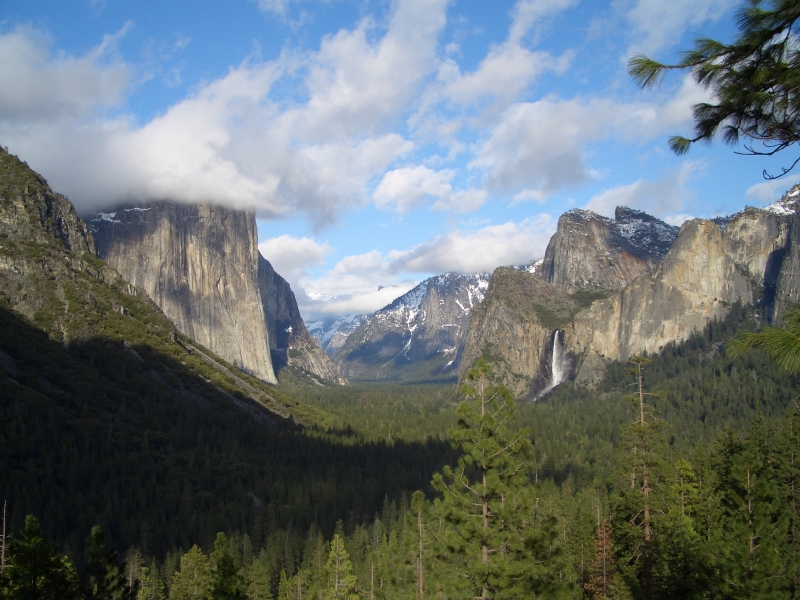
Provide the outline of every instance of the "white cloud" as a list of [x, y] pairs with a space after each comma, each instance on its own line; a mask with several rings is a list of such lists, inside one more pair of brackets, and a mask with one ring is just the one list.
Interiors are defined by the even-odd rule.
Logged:
[[629, 2], [619, 3], [620, 8], [625, 12], [632, 27], [632, 35], [634, 42], [631, 46], [628, 56], [635, 52], [651, 55], [673, 43], [682, 36], [687, 29], [697, 27], [708, 21], [716, 21], [732, 8], [741, 4], [740, 0], [637, 0], [631, 7]]
[[489, 225], [473, 230], [457, 231], [436, 237], [410, 250], [392, 252], [388, 256], [391, 262], [391, 269], [396, 272], [440, 273], [450, 271], [469, 273], [486, 271], [490, 272], [498, 266], [505, 265], [523, 264], [542, 257], [550, 237], [555, 230], [549, 215], [542, 214], [519, 223], [509, 222], [498, 225]]
[[681, 224], [688, 216], [676, 212], [686, 208], [687, 201], [692, 197], [686, 186], [692, 176], [703, 169], [703, 164], [699, 162], [686, 161], [677, 169], [667, 173], [663, 178], [655, 181], [640, 179], [630, 184], [613, 187], [593, 196], [584, 208], [612, 218], [616, 206], [625, 206], [641, 210], [666, 220], [671, 223], [679, 219]]
[[290, 0], [255, 0], [255, 4], [264, 12], [269, 13], [273, 13], [280, 16], [285, 16], [287, 12], [290, 2]]
[[427, 199], [435, 199], [431, 206], [431, 210], [467, 213], [476, 210], [485, 202], [488, 196], [486, 191], [473, 189], [454, 191], [450, 182], [456, 174], [455, 170], [436, 171], [421, 165], [411, 167], [404, 167], [387, 172], [373, 194], [376, 205], [382, 208], [393, 208], [398, 213], [403, 214], [418, 206]]
[[502, 265], [524, 264], [541, 257], [556, 225], [548, 214], [541, 214], [518, 223], [510, 222], [498, 225], [481, 225], [451, 232], [431, 239], [410, 249], [399, 249], [383, 254], [376, 250], [342, 258], [330, 271], [316, 279], [303, 278], [299, 286], [301, 293], [295, 290], [302, 313], [306, 319], [317, 319], [324, 315], [337, 315], [355, 313], [371, 313], [381, 308], [412, 288], [419, 282], [410, 275], [415, 274], [425, 277], [445, 272], [459, 272], [464, 273], [489, 272]]
[[106, 36], [99, 46], [81, 57], [73, 57], [60, 54], [53, 56], [51, 48], [52, 40], [38, 31], [25, 27], [20, 27], [0, 37], [0, 121], [7, 122], [27, 123], [39, 121], [52, 121], [65, 118], [81, 118], [93, 112], [96, 108], [116, 105], [122, 100], [129, 84], [130, 72], [124, 64], [107, 60], [117, 40], [131, 27], [127, 24], [115, 36]]
[[506, 41], [502, 44], [493, 46], [474, 72], [462, 74], [457, 64], [451, 60], [444, 62], [438, 76], [446, 83], [446, 96], [452, 103], [467, 104], [488, 96], [499, 97], [510, 101], [526, 88], [541, 73], [548, 70], [562, 72], [568, 67], [572, 57], [570, 53], [560, 58], [555, 58], [548, 52], [528, 50], [523, 44], [531, 29], [543, 20], [560, 12], [575, 4], [577, 0], [519, 0], [512, 11], [512, 21]]
[[301, 312], [305, 319], [317, 320], [320, 316], [359, 313], [373, 313], [415, 286], [417, 281], [401, 278], [390, 271], [390, 263], [380, 252], [374, 250], [369, 252], [344, 257], [327, 273], [315, 279], [303, 279], [300, 284], [302, 294], [297, 294]]
[[392, 170], [386, 173], [373, 195], [377, 206], [387, 208], [393, 206], [398, 213], [404, 213], [417, 206], [427, 197], [441, 198], [450, 196], [452, 189], [450, 182], [456, 174], [454, 170], [435, 171], [424, 166], [420, 165], [413, 167], [406, 167]]
[[485, 203], [488, 198], [488, 194], [485, 190], [471, 189], [457, 191], [450, 195], [441, 197], [431, 206], [432, 210], [462, 214], [470, 213], [478, 209]]
[[579, 0], [520, 0], [515, 6], [513, 10], [513, 21], [509, 33], [509, 43], [520, 43], [533, 26], [546, 19], [577, 4]]
[[579, 97], [566, 100], [551, 98], [511, 105], [486, 140], [479, 145], [469, 167], [485, 171], [484, 185], [490, 193], [513, 194], [516, 201], [529, 200], [543, 202], [555, 193], [594, 180], [595, 173], [587, 161], [586, 149], [589, 144], [615, 137], [636, 142], [643, 142], [665, 132], [672, 132], [691, 121], [691, 104], [704, 98], [702, 91], [687, 77], [674, 95], [664, 97], [661, 103], [621, 103], [609, 98], [583, 99]]
[[764, 205], [773, 203], [780, 199], [792, 186], [800, 180], [800, 175], [789, 175], [778, 179], [770, 180], [759, 183], [747, 188], [746, 195], [759, 201], [760, 204]]
[[259, 243], [258, 248], [263, 257], [267, 259], [278, 273], [290, 282], [297, 282], [302, 277], [306, 276], [308, 269], [323, 264], [326, 257], [333, 249], [329, 244], [325, 243], [320, 244], [307, 237], [297, 238], [286, 234], [275, 238], [269, 238]]
[[588, 181], [592, 178], [584, 159], [584, 145], [606, 134], [608, 116], [613, 108], [609, 101], [594, 101], [584, 103], [577, 99], [564, 101], [547, 99], [535, 102], [515, 104], [506, 111], [500, 123], [478, 150], [470, 167], [487, 170], [485, 185], [490, 192], [506, 193], [526, 189], [531, 196], [546, 198], [557, 190]]
[[662, 219], [667, 223], [671, 225], [680, 227], [684, 223], [687, 221], [696, 218], [690, 214], [677, 214], [675, 215], [671, 215]]
[[[374, 24], [367, 18], [355, 28], [324, 38], [319, 51], [298, 57], [286, 54], [266, 63], [245, 62], [141, 126], [126, 117], [104, 117], [103, 107], [117, 101], [125, 88], [127, 68], [99, 65], [94, 53], [72, 59], [53, 55], [45, 39], [28, 30], [0, 36], [0, 48], [6, 48], [0, 76], [10, 80], [0, 87], [0, 139], [24, 157], [58, 189], [67, 193], [82, 213], [124, 202], [163, 199], [186, 202], [211, 202], [258, 210], [261, 217], [280, 216], [302, 210], [316, 226], [332, 221], [341, 209], [368, 201], [367, 186], [397, 159], [414, 149], [414, 144], [392, 129], [425, 78], [436, 66], [437, 37], [444, 24], [445, 0], [408, 0], [397, 5], [384, 35], [377, 37]], [[286, 76], [301, 77], [309, 100], [286, 108], [272, 97], [274, 83]], [[21, 110], [31, 117], [26, 122], [18, 117]], [[45, 82], [56, 82], [56, 87], [44, 88]]]

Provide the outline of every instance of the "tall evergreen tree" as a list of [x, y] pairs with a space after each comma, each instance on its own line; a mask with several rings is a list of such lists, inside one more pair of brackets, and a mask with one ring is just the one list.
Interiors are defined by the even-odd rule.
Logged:
[[253, 559], [247, 570], [247, 593], [246, 595], [248, 600], [272, 600], [273, 598], [271, 583], [271, 574], [266, 553], [262, 551], [258, 556]]
[[170, 600], [210, 600], [213, 583], [210, 563], [208, 558], [196, 544], [180, 558], [180, 570], [173, 575], [170, 596]]
[[584, 584], [584, 588], [591, 598], [598, 600], [604, 600], [608, 599], [623, 600], [631, 598], [630, 592], [619, 576], [617, 571], [612, 538], [613, 529], [608, 520], [604, 520], [597, 526], [594, 548], [595, 552], [593, 561], [589, 569], [589, 580]]
[[654, 596], [655, 531], [654, 522], [658, 514], [664, 511], [664, 497], [662, 487], [664, 475], [666, 444], [659, 430], [663, 424], [655, 418], [653, 408], [645, 402], [646, 395], [654, 395], [644, 391], [643, 368], [651, 360], [642, 356], [635, 356], [630, 359], [631, 371], [636, 376], [637, 393], [629, 397], [636, 411], [634, 420], [627, 426], [622, 451], [622, 473], [619, 493], [616, 499], [616, 531], [621, 553], [629, 572], [634, 576], [645, 600], [652, 600]]
[[228, 540], [224, 533], [219, 532], [216, 537], [213, 551], [210, 557], [212, 585], [211, 600], [244, 600], [245, 596], [242, 584]]
[[490, 365], [480, 359], [467, 376], [467, 383], [461, 391], [468, 399], [458, 407], [459, 425], [449, 431], [451, 444], [462, 453], [456, 468], [445, 467], [444, 472], [434, 477], [434, 486], [441, 496], [434, 507], [443, 525], [437, 531], [439, 546], [435, 570], [448, 598], [529, 598], [539, 593], [553, 592], [554, 574], [549, 570], [553, 566], [544, 562], [532, 520], [532, 494], [529, 486], [532, 461], [532, 447], [527, 429], [514, 431], [509, 428], [515, 409], [514, 396], [504, 387], [489, 384]]
[[121, 569], [117, 564], [117, 552], [112, 548], [106, 548], [106, 541], [105, 536], [100, 526], [93, 526], [86, 544], [85, 596], [87, 600], [128, 600], [136, 597], [138, 581], [129, 584], [125, 575], [125, 567], [124, 562]]
[[788, 550], [786, 558], [790, 594], [794, 597], [800, 597], [800, 403], [796, 401], [792, 411], [783, 422], [777, 442], [776, 463], [775, 468], [780, 482], [779, 493], [779, 501], [783, 507], [787, 521], [787, 542]]
[[357, 578], [353, 571], [353, 567], [341, 536], [337, 532], [331, 542], [325, 569], [327, 576], [327, 585], [321, 596], [326, 600], [358, 600], [359, 596], [356, 592]]
[[136, 596], [137, 600], [165, 600], [164, 585], [159, 576], [154, 562], [150, 567], [144, 566], [140, 567], [138, 579], [140, 583]]
[[29, 514], [25, 520], [25, 527], [8, 543], [5, 567], [0, 575], [0, 596], [5, 600], [78, 600], [82, 598], [78, 576], [70, 560], [65, 556], [54, 551], [50, 546], [36, 518]]
[[428, 526], [427, 522], [428, 514], [424, 494], [420, 491], [416, 491], [412, 497], [410, 517], [413, 525], [407, 529], [411, 532], [410, 537], [414, 554], [414, 576], [416, 597], [422, 598], [426, 596], [426, 568], [429, 540]]
[[714, 535], [712, 550], [717, 557], [717, 565], [721, 575], [721, 591], [724, 598], [750, 598], [777, 599], [786, 597], [787, 579], [783, 561], [786, 555], [787, 523], [780, 507], [772, 458], [767, 451], [765, 432], [758, 424], [743, 442], [728, 434], [717, 443], [718, 497], [720, 509], [719, 522]]

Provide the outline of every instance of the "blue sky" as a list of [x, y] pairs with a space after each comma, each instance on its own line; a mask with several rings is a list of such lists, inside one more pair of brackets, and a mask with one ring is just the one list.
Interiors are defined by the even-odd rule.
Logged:
[[666, 148], [669, 135], [691, 133], [691, 105], [707, 97], [685, 76], [676, 72], [654, 91], [639, 91], [626, 74], [627, 58], [638, 51], [669, 63], [700, 34], [731, 40], [736, 0], [518, 0], [394, 0], [231, 0], [227, 2], [116, 0], [30, 0], [0, 5], [0, 142], [40, 172], [84, 214], [125, 203], [164, 199], [182, 202], [211, 202], [257, 211], [261, 251], [291, 283], [306, 321], [328, 315], [375, 311], [428, 276], [446, 271], [475, 272], [540, 259], [562, 211], [585, 207], [610, 216], [620, 203], [645, 210], [677, 225], [691, 217], [710, 217], [772, 202], [800, 176], [765, 183], [761, 173], [793, 162], [789, 156], [766, 159], [738, 156], [721, 143], [693, 148], [687, 156], [676, 157]]

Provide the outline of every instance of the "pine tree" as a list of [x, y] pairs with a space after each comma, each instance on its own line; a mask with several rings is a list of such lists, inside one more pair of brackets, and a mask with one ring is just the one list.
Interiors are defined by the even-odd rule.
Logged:
[[212, 581], [211, 567], [208, 558], [196, 544], [180, 558], [180, 570], [173, 575], [170, 597], [171, 600], [207, 600], [211, 599]]
[[612, 537], [613, 529], [606, 518], [597, 527], [594, 545], [595, 554], [593, 562], [589, 570], [589, 580], [584, 584], [584, 588], [593, 599], [611, 599], [620, 600], [632, 598], [627, 587], [618, 575], [616, 568]]
[[8, 543], [5, 568], [0, 576], [0, 597], [9, 600], [38, 600], [43, 599], [78, 600], [82, 598], [78, 576], [73, 565], [67, 557], [52, 550], [36, 518], [28, 514], [23, 529]]
[[800, 418], [800, 404], [796, 399], [794, 409], [783, 422], [778, 440], [778, 450], [776, 458], [776, 469], [781, 485], [779, 489], [780, 502], [784, 508], [784, 512], [787, 520], [787, 540], [788, 552], [786, 558], [790, 594], [794, 597], [800, 596]]
[[260, 554], [253, 559], [247, 570], [247, 596], [248, 600], [273, 600], [271, 585], [271, 573], [266, 553], [262, 550]]
[[[698, 39], [693, 49], [682, 53], [682, 59], [676, 65], [664, 65], [642, 55], [636, 55], [629, 62], [629, 73], [639, 85], [646, 88], [655, 85], [666, 71], [672, 69], [689, 70], [697, 83], [710, 91], [712, 101], [693, 105], [695, 137], [673, 136], [669, 142], [671, 149], [679, 155], [688, 151], [692, 143], [699, 141], [710, 142], [721, 127], [725, 143], [736, 144], [744, 137], [745, 154], [771, 156], [800, 142], [800, 126], [798, 84], [800, 60], [796, 37], [796, 28], [800, 13], [800, 0], [748, 0], [736, 17], [740, 33], [732, 44], [726, 44], [707, 38]], [[799, 162], [798, 158], [788, 167], [783, 167], [781, 175], [786, 174]]]
[[410, 518], [413, 522], [409, 529], [412, 533], [411, 538], [415, 543], [413, 548], [414, 552], [415, 589], [417, 597], [422, 598], [426, 596], [425, 566], [427, 559], [427, 546], [429, 543], [428, 525], [426, 524], [427, 516], [427, 509], [424, 494], [420, 491], [415, 491], [412, 497]]
[[210, 557], [212, 586], [211, 596], [212, 600], [244, 600], [245, 596], [232, 552], [225, 533], [219, 532], [216, 537], [213, 551]]
[[151, 567], [141, 566], [138, 577], [140, 585], [136, 596], [137, 600], [165, 600], [164, 585], [160, 578], [154, 564]]
[[287, 577], [285, 570], [281, 572], [278, 594], [278, 600], [306, 600], [311, 597], [310, 590], [311, 583], [309, 573], [303, 569], [299, 569], [297, 573], [291, 577]]
[[782, 561], [786, 554], [787, 522], [783, 515], [777, 494], [776, 477], [772, 465], [773, 461], [765, 446], [765, 433], [758, 424], [743, 443], [730, 437], [722, 441], [727, 446], [721, 449], [720, 479], [717, 493], [721, 509], [712, 550], [718, 557], [717, 563], [722, 579], [722, 590], [726, 598], [784, 598], [788, 581]]
[[[732, 340], [726, 346], [732, 357], [737, 357], [743, 354], [746, 350], [757, 347], [763, 348], [778, 365], [785, 371], [789, 373], [800, 373], [800, 310], [792, 310], [785, 313], [783, 317], [785, 323], [784, 327], [767, 327], [759, 332], [743, 332], [739, 334]], [[798, 9], [800, 9], [800, 1], [797, 1]]]
[[353, 573], [353, 567], [341, 536], [337, 532], [331, 542], [328, 556], [325, 567], [327, 578], [327, 586], [322, 595], [325, 600], [358, 600], [360, 596], [356, 593], [357, 577]]
[[116, 560], [116, 551], [112, 548], [106, 549], [106, 543], [105, 536], [100, 526], [94, 526], [86, 543], [86, 551], [85, 596], [87, 600], [128, 600], [136, 597], [137, 587], [137, 582], [129, 586], [125, 576], [125, 569], [124, 562], [120, 570]]
[[638, 581], [645, 600], [652, 600], [654, 596], [654, 558], [655, 540], [654, 521], [657, 514], [664, 511], [662, 489], [665, 465], [663, 459], [666, 449], [666, 443], [659, 431], [663, 424], [655, 418], [653, 409], [645, 401], [645, 397], [652, 394], [644, 392], [643, 368], [651, 360], [642, 356], [634, 356], [629, 361], [632, 366], [630, 370], [636, 377], [637, 393], [629, 397], [636, 410], [636, 416], [626, 429], [622, 457], [623, 477], [615, 504], [617, 525], [624, 525], [617, 528], [617, 536], [626, 565]]
[[458, 426], [449, 431], [452, 445], [462, 453], [455, 470], [449, 467], [434, 477], [434, 486], [441, 496], [434, 509], [441, 521], [437, 534], [439, 543], [435, 570], [448, 598], [513, 598], [528, 597], [551, 589], [556, 578], [543, 561], [547, 546], [535, 535], [532, 519], [532, 495], [529, 487], [532, 459], [532, 448], [527, 429], [513, 431], [508, 428], [514, 414], [515, 403], [511, 393], [503, 386], [490, 386], [488, 379], [491, 369], [485, 361], [479, 360], [467, 376], [468, 383], [461, 392], [469, 399], [460, 405]]

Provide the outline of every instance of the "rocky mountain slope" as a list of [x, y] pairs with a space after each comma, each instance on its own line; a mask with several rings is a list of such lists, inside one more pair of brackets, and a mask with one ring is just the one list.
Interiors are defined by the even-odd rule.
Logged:
[[465, 275], [448, 273], [426, 280], [370, 317], [354, 330], [333, 356], [334, 361], [344, 375], [352, 379], [390, 379], [423, 380], [453, 376], [458, 370], [471, 311], [483, 298], [489, 279], [488, 274]]
[[95, 236], [98, 255], [136, 286], [141, 286], [184, 334], [195, 339], [235, 365], [267, 382], [277, 382], [272, 359], [273, 352], [283, 366], [290, 363], [305, 369], [324, 379], [340, 383], [342, 379], [324, 352], [316, 348], [313, 340], [306, 332], [291, 289], [258, 252], [255, 218], [254, 214], [210, 205], [187, 205], [159, 202], [144, 206], [119, 209], [112, 213], [100, 213], [89, 222]]
[[326, 353], [330, 355], [334, 354], [345, 342], [348, 336], [370, 316], [365, 314], [353, 314], [339, 317], [333, 317], [310, 323], [307, 324], [309, 331]]
[[[68, 402], [87, 401], [113, 402], [123, 397], [150, 398], [172, 398], [200, 407], [218, 405], [237, 408], [260, 422], [279, 423], [292, 420], [295, 403], [238, 370], [196, 342], [176, 332], [173, 324], [140, 287], [131, 284], [115, 270], [94, 256], [93, 237], [66, 197], [53, 193], [45, 180], [12, 155], [0, 149], [0, 310], [3, 322], [0, 355], [0, 385], [6, 398], [24, 397]], [[300, 408], [300, 419], [315, 414]], [[89, 416], [93, 409], [88, 404], [84, 409]]]
[[295, 366], [326, 381], [342, 385], [347, 383], [329, 357], [309, 332], [300, 314], [294, 294], [288, 282], [279, 275], [265, 258], [259, 254], [258, 261], [258, 274], [259, 290], [268, 331], [269, 344], [273, 363], [278, 371], [285, 366]]
[[524, 270], [502, 267], [494, 270], [484, 300], [472, 311], [460, 368], [461, 380], [478, 358], [484, 357], [493, 367], [493, 375], [505, 384], [517, 397], [524, 397], [530, 393], [545, 388], [553, 376], [553, 357], [556, 341], [555, 332], [569, 322], [585, 303], [557, 287]]
[[[484, 304], [473, 312], [461, 373], [480, 355], [495, 359], [499, 378], [519, 395], [533, 397], [553, 382], [555, 370], [560, 377], [575, 376], [577, 382], [589, 384], [599, 381], [606, 360], [625, 360], [636, 353], [657, 351], [669, 342], [683, 340], [715, 318], [725, 317], [733, 303], [760, 304], [768, 319], [779, 320], [782, 311], [800, 295], [798, 283], [800, 219], [796, 211], [800, 185], [789, 192], [782, 202], [767, 210], [748, 208], [728, 219], [695, 220], [684, 223], [673, 242], [673, 228], [639, 212], [618, 208], [614, 222], [583, 211], [570, 211], [560, 218], [558, 231], [551, 240], [542, 266], [532, 274], [499, 268], [492, 277]], [[559, 352], [569, 367], [554, 367], [554, 353]], [[536, 286], [528, 278], [543, 278], [551, 286]]]
[[[657, 351], [670, 341], [684, 340], [695, 330], [701, 330], [713, 318], [719, 319], [729, 313], [731, 303], [760, 304], [769, 320], [779, 318], [785, 308], [798, 300], [798, 248], [800, 220], [797, 213], [747, 208], [721, 224], [713, 221], [697, 219], [684, 224], [676, 241], [658, 268], [652, 273], [639, 278], [623, 290], [595, 304], [579, 315], [566, 330], [566, 345], [578, 356], [595, 355], [614, 360], [625, 360], [635, 353]], [[592, 380], [592, 369], [586, 368], [578, 372], [579, 380]]]
[[583, 289], [619, 290], [639, 276], [652, 271], [661, 261], [677, 236], [678, 228], [667, 224], [643, 212], [623, 207], [618, 207], [612, 220], [587, 210], [573, 209], [563, 214], [559, 219], [557, 231], [552, 237], [547, 247], [541, 266], [537, 267], [536, 274], [546, 281], [571, 293]]

